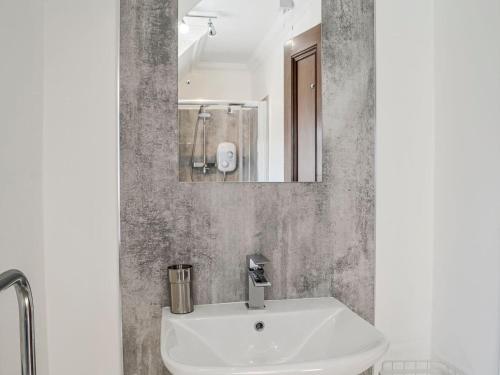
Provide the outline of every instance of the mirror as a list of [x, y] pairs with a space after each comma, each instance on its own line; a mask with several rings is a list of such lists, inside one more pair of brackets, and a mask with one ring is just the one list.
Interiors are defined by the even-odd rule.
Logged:
[[178, 37], [178, 66], [179, 178], [183, 182], [318, 182], [322, 180], [321, 47], [321, 0], [179, 0]]

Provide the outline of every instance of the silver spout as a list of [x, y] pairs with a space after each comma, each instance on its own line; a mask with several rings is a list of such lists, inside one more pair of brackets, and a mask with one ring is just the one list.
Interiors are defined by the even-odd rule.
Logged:
[[264, 272], [264, 269], [260, 268], [260, 269], [253, 270], [249, 270], [249, 276], [252, 281], [253, 285], [256, 287], [266, 287], [271, 286], [271, 284], [267, 279]]
[[264, 288], [271, 286], [271, 285], [266, 276], [264, 270], [264, 266], [269, 263], [269, 260], [265, 257], [259, 254], [247, 256], [248, 282], [248, 300], [247, 307], [250, 309], [265, 309], [264, 298]]

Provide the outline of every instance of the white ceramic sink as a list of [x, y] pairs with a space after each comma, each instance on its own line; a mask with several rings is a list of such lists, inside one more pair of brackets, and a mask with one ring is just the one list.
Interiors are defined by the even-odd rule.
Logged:
[[[173, 375], [337, 375], [358, 375], [370, 367], [381, 358], [388, 348], [388, 341], [379, 331], [334, 298], [321, 298], [275, 301], [266, 301], [266, 310], [249, 311], [243, 303], [218, 304], [196, 306], [193, 313], [186, 315], [172, 315], [167, 307], [163, 310], [161, 334], [161, 352], [164, 363]], [[258, 331], [255, 326], [260, 322], [264, 324], [263, 330]]]

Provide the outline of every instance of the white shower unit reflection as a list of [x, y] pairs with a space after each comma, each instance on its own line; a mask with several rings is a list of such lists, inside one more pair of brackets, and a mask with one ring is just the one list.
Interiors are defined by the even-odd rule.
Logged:
[[268, 140], [267, 101], [235, 102], [231, 101], [199, 100], [179, 100], [179, 179], [183, 182], [205, 182], [224, 181], [231, 182], [254, 181], [268, 181], [268, 172], [269, 166], [268, 157], [269, 151]]

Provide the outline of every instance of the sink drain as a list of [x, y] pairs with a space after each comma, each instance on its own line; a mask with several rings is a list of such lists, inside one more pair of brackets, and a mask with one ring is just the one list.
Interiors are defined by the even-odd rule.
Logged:
[[258, 333], [259, 332], [263, 331], [265, 326], [263, 322], [262, 321], [258, 321], [260, 322], [255, 323], [255, 329]]

